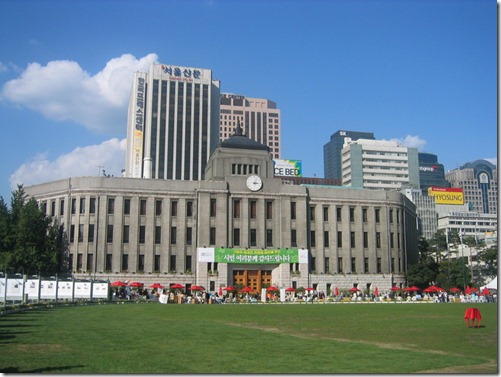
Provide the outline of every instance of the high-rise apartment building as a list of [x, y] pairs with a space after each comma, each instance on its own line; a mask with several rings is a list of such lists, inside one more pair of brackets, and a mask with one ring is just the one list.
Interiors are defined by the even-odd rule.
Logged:
[[280, 159], [281, 151], [281, 120], [280, 111], [277, 107], [276, 103], [267, 99], [251, 98], [239, 95], [223, 93], [220, 97], [220, 127], [219, 136], [220, 140], [224, 140], [233, 135], [238, 124], [240, 124], [244, 134], [249, 138], [265, 145], [269, 147], [274, 159]]
[[343, 148], [346, 137], [354, 141], [360, 139], [376, 140], [373, 133], [365, 132], [338, 130], [337, 132], [331, 135], [329, 142], [324, 145], [324, 177], [334, 179], [341, 181], [342, 177], [341, 158], [341, 152]]
[[447, 172], [445, 176], [446, 180], [450, 182], [451, 187], [463, 188], [464, 198], [465, 202], [468, 202], [471, 210], [486, 214], [497, 214], [497, 204], [498, 198], [497, 189], [497, 170], [496, 166], [486, 160], [482, 159], [467, 163], [454, 170]]
[[419, 188], [418, 152], [416, 148], [410, 148], [402, 146], [394, 141], [388, 141], [359, 139], [355, 141], [346, 140], [344, 148], [342, 150], [342, 182], [343, 186], [349, 186], [359, 188], [374, 189], [399, 190], [402, 188]]
[[213, 79], [212, 71], [207, 69], [158, 64], [151, 64], [148, 73], [138, 72], [134, 74], [132, 91], [129, 105], [127, 126], [126, 177], [183, 180], [202, 180], [207, 161], [219, 142], [219, 108], [220, 82]]

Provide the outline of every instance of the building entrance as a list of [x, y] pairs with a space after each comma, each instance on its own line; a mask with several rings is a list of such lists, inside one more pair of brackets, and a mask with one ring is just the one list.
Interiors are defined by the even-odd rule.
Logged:
[[272, 271], [266, 270], [233, 270], [233, 280], [235, 285], [239, 284], [245, 286], [247, 286], [253, 289], [253, 293], [260, 293], [263, 285], [271, 286], [272, 278]]

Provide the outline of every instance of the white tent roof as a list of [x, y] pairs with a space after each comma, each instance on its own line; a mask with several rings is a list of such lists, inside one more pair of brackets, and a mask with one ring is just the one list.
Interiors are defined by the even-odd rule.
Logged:
[[489, 289], [498, 289], [497, 282], [497, 275], [493, 280], [486, 285], [481, 287], [481, 289], [484, 289], [486, 287]]

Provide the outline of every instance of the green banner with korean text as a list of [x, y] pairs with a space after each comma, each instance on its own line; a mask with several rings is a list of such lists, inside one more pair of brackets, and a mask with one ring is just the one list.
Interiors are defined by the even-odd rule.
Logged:
[[227, 248], [214, 248], [214, 261], [222, 263], [235, 263], [258, 264], [269, 264], [292, 263], [297, 263], [301, 262], [298, 249], [249, 249]]

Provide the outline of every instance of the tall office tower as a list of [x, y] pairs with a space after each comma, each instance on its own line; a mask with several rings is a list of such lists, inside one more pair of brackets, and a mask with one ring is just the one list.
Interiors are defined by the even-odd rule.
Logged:
[[151, 64], [148, 73], [135, 72], [128, 113], [127, 130], [126, 177], [183, 180], [199, 180], [203, 178], [207, 161], [219, 142], [219, 108], [220, 82], [212, 79], [212, 70], [160, 64]]
[[436, 155], [428, 153], [418, 153], [419, 167], [420, 188], [426, 196], [429, 187], [438, 187], [449, 188], [450, 184], [445, 178], [445, 170], [443, 164], [439, 163]]
[[280, 111], [277, 107], [276, 103], [268, 99], [252, 98], [238, 95], [223, 93], [220, 97], [220, 127], [219, 136], [221, 141], [226, 139], [233, 135], [238, 124], [240, 124], [244, 134], [249, 138], [265, 145], [269, 147], [273, 158], [280, 159], [281, 141], [281, 122]]
[[497, 214], [498, 189], [497, 174], [497, 170], [496, 166], [486, 160], [482, 159], [467, 163], [457, 168], [446, 173], [445, 178], [451, 183], [451, 187], [463, 188], [464, 201], [469, 203], [471, 210], [487, 214]]
[[373, 133], [365, 132], [352, 131], [338, 130], [337, 132], [331, 135], [329, 142], [324, 145], [324, 177], [327, 178], [337, 179], [341, 181], [342, 177], [341, 160], [341, 153], [346, 137], [354, 141], [360, 139], [376, 140]]
[[397, 190], [404, 188], [419, 188], [419, 184], [418, 153], [417, 148], [410, 148], [402, 146], [394, 141], [372, 140], [359, 139], [356, 141], [346, 140], [344, 148], [342, 150], [342, 182], [343, 186], [349, 186], [359, 188], [374, 189]]

